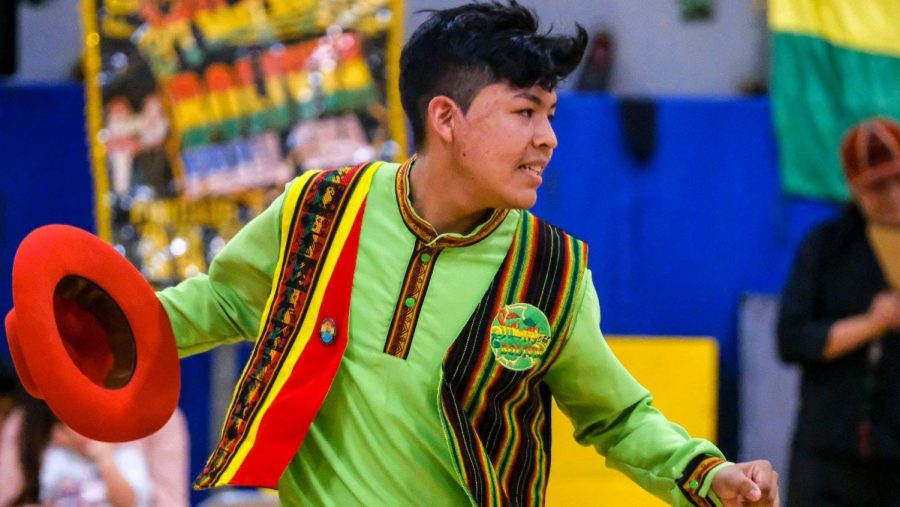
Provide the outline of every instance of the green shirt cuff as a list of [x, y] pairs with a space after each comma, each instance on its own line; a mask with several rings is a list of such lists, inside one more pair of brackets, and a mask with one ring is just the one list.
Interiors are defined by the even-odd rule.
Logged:
[[727, 466], [733, 465], [734, 463], [726, 461], [721, 463], [713, 468], [708, 474], [703, 482], [699, 491], [698, 492], [700, 496], [708, 499], [717, 507], [722, 507], [724, 505], [712, 488], [713, 479], [720, 470]]
[[708, 496], [711, 492], [713, 474], [729, 463], [724, 458], [712, 454], [704, 453], [694, 457], [685, 468], [681, 477], [677, 482], [678, 487], [691, 505], [702, 507], [709, 507], [713, 505], [722, 505]]

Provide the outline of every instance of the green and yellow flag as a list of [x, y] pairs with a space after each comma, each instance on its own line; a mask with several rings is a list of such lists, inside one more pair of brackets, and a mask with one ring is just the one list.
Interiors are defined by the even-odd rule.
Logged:
[[832, 200], [846, 200], [849, 194], [841, 172], [838, 153], [841, 136], [853, 124], [865, 118], [877, 115], [900, 118], [900, 0], [769, 0], [769, 23], [774, 35], [772, 86], [771, 96], [774, 122], [779, 144], [783, 189], [790, 194]]

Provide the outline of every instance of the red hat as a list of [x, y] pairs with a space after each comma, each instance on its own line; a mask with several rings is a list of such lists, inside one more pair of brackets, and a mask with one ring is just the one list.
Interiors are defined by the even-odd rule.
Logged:
[[175, 410], [180, 390], [180, 372], [174, 337], [165, 311], [151, 287], [124, 257], [96, 236], [71, 226], [49, 225], [35, 230], [24, 239], [17, 250], [13, 267], [13, 309], [6, 317], [7, 337], [15, 366], [23, 385], [31, 395], [45, 400], [61, 421], [82, 435], [96, 440], [118, 442], [138, 439], [159, 430]]
[[900, 173], [900, 124], [890, 119], [884, 118], [874, 118], [861, 122], [853, 127], [845, 134], [841, 146], [841, 158], [844, 171], [848, 182], [852, 187], [861, 188], [867, 187], [886, 177]]

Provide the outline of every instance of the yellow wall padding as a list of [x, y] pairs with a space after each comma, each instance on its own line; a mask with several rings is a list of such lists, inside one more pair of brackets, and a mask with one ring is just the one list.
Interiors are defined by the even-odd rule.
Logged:
[[[711, 338], [677, 337], [620, 337], [607, 337], [611, 349], [636, 379], [652, 393], [655, 405], [671, 420], [682, 426], [693, 436], [715, 441], [717, 414], [718, 352], [717, 342]], [[573, 439], [573, 426], [554, 404], [552, 440], [552, 464], [547, 496], [547, 505], [551, 507], [575, 506], [582, 507], [606, 506], [657, 507], [666, 504], [643, 490], [619, 472], [605, 467], [603, 458], [591, 447], [582, 447]]]

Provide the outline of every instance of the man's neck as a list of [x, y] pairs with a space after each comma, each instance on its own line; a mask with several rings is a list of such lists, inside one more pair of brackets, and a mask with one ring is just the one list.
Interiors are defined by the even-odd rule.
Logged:
[[432, 225], [437, 234], [453, 233], [468, 234], [486, 219], [489, 209], [480, 209], [471, 202], [470, 193], [465, 182], [458, 179], [455, 172], [448, 165], [423, 154], [419, 154], [410, 173], [410, 192], [411, 204], [418, 215]]

